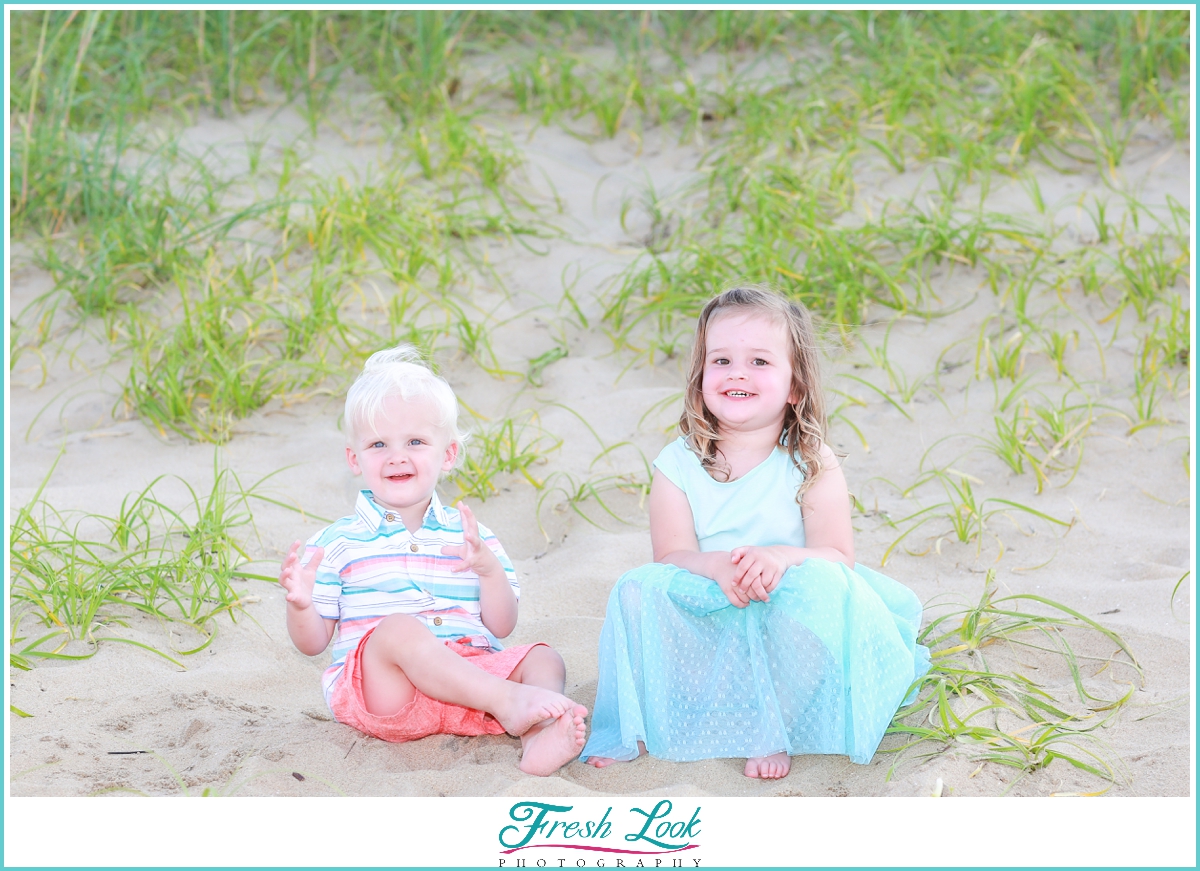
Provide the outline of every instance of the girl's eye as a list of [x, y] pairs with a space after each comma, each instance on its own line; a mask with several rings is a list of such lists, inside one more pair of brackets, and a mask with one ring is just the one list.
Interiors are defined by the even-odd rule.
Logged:
[[409, 440], [408, 444], [411, 446], [416, 446], [422, 444], [422, 440], [418, 438], [414, 438]]
[[727, 365], [730, 361], [726, 358], [717, 358], [712, 361], [715, 365]]
[[754, 366], [764, 366], [768, 365], [767, 361], [766, 361], [761, 358], [756, 358], [752, 361]]

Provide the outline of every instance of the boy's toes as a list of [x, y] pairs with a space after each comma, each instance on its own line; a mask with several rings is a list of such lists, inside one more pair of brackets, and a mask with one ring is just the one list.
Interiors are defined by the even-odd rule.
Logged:
[[[526, 773], [538, 776], [548, 776], [579, 755], [584, 744], [582, 728], [582, 715], [564, 712], [558, 718], [530, 732], [523, 740], [523, 753], [519, 768]], [[576, 710], [587, 710], [578, 705]]]

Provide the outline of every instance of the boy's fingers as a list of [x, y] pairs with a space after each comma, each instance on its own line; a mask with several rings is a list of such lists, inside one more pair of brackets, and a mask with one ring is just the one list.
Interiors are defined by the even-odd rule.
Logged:
[[456, 506], [460, 513], [460, 518], [464, 540], [470, 542], [476, 542], [479, 540], [478, 529], [478, 525], [470, 509], [464, 502], [460, 501]]
[[467, 571], [471, 569], [471, 564], [468, 560], [470, 551], [468, 546], [446, 545], [441, 548], [442, 555], [457, 557], [460, 561], [458, 564], [450, 566], [452, 572], [459, 573]]

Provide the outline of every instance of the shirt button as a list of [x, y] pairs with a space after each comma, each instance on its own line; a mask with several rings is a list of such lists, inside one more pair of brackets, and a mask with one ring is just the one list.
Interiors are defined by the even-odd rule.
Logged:
[[389, 522], [393, 522], [397, 519], [395, 514], [391, 513], [385, 514], [385, 519]]
[[410, 544], [410, 551], [414, 552], [414, 553], [418, 551], [419, 547], [417, 543], [414, 542]]
[[440, 617], [435, 617], [433, 620], [434, 625], [437, 626], [441, 626], [443, 622], [442, 618]]

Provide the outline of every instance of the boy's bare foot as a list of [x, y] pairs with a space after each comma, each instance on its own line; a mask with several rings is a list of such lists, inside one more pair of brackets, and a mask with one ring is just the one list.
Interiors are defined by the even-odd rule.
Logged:
[[[629, 761], [634, 760], [618, 760], [606, 757], [590, 756], [586, 761], [587, 764], [597, 768], [603, 768], [616, 762]], [[635, 758], [639, 758], [647, 753], [644, 742], [638, 741], [638, 756]]]
[[575, 707], [575, 703], [564, 695], [535, 685], [518, 683], [514, 681], [508, 681], [511, 691], [507, 696], [503, 709], [498, 709], [491, 712], [509, 734], [519, 737], [525, 734], [532, 727], [546, 720], [555, 720]]
[[786, 752], [780, 752], [769, 756], [751, 758], [747, 760], [744, 771], [745, 775], [752, 778], [777, 779], [785, 777], [790, 772], [790, 758]]
[[554, 719], [530, 728], [522, 737], [523, 753], [519, 768], [526, 773], [538, 776], [548, 776], [579, 755], [585, 743], [586, 729], [584, 722], [587, 710], [584, 706], [577, 705]]

